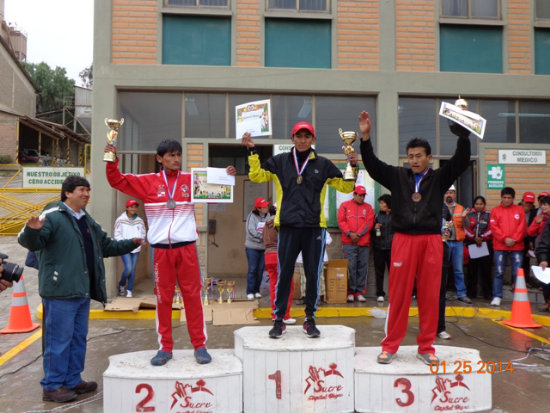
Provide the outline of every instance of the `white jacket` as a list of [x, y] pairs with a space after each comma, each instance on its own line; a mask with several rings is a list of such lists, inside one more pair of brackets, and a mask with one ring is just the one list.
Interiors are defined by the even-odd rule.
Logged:
[[[146, 232], [145, 227], [144, 221], [137, 215], [133, 218], [129, 218], [125, 210], [115, 221], [114, 226], [114, 239], [117, 240], [137, 238], [141, 238], [145, 239]], [[139, 246], [130, 253], [137, 253], [141, 251], [141, 246]]]

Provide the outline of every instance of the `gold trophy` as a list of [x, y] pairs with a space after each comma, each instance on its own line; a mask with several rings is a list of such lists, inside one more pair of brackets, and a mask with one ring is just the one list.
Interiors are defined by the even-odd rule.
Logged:
[[208, 306], [209, 304], [209, 292], [211, 285], [211, 278], [206, 277], [205, 279], [204, 277], [204, 297], [203, 304], [204, 306]]
[[[344, 152], [348, 158], [350, 153], [355, 151], [352, 145], [357, 139], [359, 137], [355, 131], [343, 131], [340, 127], [339, 133], [342, 140], [346, 145], [344, 148]], [[343, 179], [346, 181], [356, 181], [357, 176], [352, 167], [349, 161], [348, 162], [346, 168], [343, 175]]]
[[[107, 134], [107, 142], [111, 145], [116, 146], [118, 135], [118, 131], [124, 122], [124, 118], [119, 119], [121, 120], [105, 118], [104, 121], [109, 130]], [[104, 155], [103, 160], [107, 162], [114, 162], [116, 159], [116, 154], [113, 152], [106, 152]]]
[[464, 99], [459, 96], [459, 99], [456, 100], [454, 104], [456, 106], [462, 109], [463, 110], [468, 110], [468, 106], [469, 106], [468, 102]]
[[235, 286], [235, 281], [227, 281], [227, 290], [228, 296], [227, 303], [231, 303], [232, 302], [234, 286]]
[[217, 288], [219, 295], [218, 299], [218, 303], [221, 304], [223, 303], [223, 293], [226, 282], [221, 280], [217, 282]]
[[444, 225], [444, 229], [442, 235], [442, 241], [444, 242], [448, 241], [453, 225], [453, 221], [452, 220], [450, 221], [445, 221]]

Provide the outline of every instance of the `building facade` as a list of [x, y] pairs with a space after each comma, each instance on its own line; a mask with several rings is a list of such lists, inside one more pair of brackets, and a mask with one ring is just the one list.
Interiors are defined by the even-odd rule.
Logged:
[[[501, 185], [514, 186], [517, 192], [550, 190], [546, 154], [550, 147], [550, 4], [541, 0], [296, 0], [95, 0], [93, 131], [92, 146], [94, 192], [103, 194], [92, 201], [95, 216], [109, 229], [126, 199], [109, 188], [104, 176], [102, 157], [106, 129], [102, 120], [107, 117], [125, 117], [118, 144], [123, 172], [145, 173], [155, 170], [154, 153], [157, 143], [166, 138], [179, 139], [184, 149], [184, 170], [195, 167], [236, 165], [239, 174], [233, 205], [197, 205], [196, 212], [200, 232], [199, 249], [203, 268], [209, 275], [245, 273], [244, 223], [250, 199], [257, 195], [273, 197], [271, 187], [251, 185], [247, 180], [245, 153], [235, 135], [235, 106], [252, 100], [271, 99], [273, 136], [256, 139], [263, 159], [272, 154], [275, 146], [289, 143], [290, 130], [295, 121], [311, 121], [317, 130], [317, 151], [344, 166], [338, 129], [357, 130], [357, 116], [362, 109], [371, 112], [375, 149], [379, 157], [390, 164], [406, 164], [405, 143], [415, 135], [431, 142], [435, 168], [453, 156], [456, 139], [438, 112], [441, 101], [453, 102], [459, 95], [469, 101], [470, 109], [488, 120], [484, 140], [472, 137], [472, 165], [458, 181], [459, 202], [468, 206], [477, 194], [485, 195], [490, 207], [498, 204]], [[384, 190], [373, 185], [374, 194]]]

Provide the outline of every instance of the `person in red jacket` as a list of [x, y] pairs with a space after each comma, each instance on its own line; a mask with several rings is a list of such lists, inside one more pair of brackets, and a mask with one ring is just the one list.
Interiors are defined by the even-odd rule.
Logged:
[[526, 219], [524, 210], [522, 206], [514, 204], [515, 190], [510, 187], [506, 187], [501, 190], [501, 204], [493, 209], [490, 216], [490, 229], [493, 235], [494, 257], [494, 262], [493, 299], [490, 304], [494, 306], [500, 306], [503, 295], [503, 277], [507, 258], [510, 257], [514, 285], [518, 268], [522, 265], [523, 258], [524, 240], [526, 233]]
[[338, 225], [342, 232], [342, 241], [343, 255], [344, 259], [348, 259], [348, 292], [347, 301], [352, 302], [355, 300], [362, 302], [366, 301], [364, 295], [366, 291], [366, 286], [369, 258], [370, 234], [374, 221], [374, 212], [372, 208], [369, 204], [364, 202], [366, 194], [366, 189], [362, 186], [356, 186], [353, 193], [353, 199], [344, 202], [340, 205], [337, 216]]

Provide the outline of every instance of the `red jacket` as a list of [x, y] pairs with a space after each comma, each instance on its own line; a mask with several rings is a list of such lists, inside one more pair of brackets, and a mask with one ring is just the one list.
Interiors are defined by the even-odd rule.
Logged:
[[354, 244], [346, 233], [350, 232], [354, 232], [360, 235], [360, 240], [354, 245], [363, 246], [370, 246], [370, 234], [374, 221], [374, 212], [371, 206], [367, 203], [359, 204], [352, 199], [342, 203], [339, 208], [337, 216], [338, 227], [342, 230], [342, 244]]
[[[526, 235], [526, 220], [525, 213], [522, 206], [516, 205], [512, 205], [505, 208], [502, 204], [492, 209], [490, 217], [490, 227], [493, 237], [493, 244], [494, 250], [521, 251], [524, 249], [524, 239]], [[505, 245], [504, 240], [509, 237], [513, 239], [517, 242], [511, 247]]]

